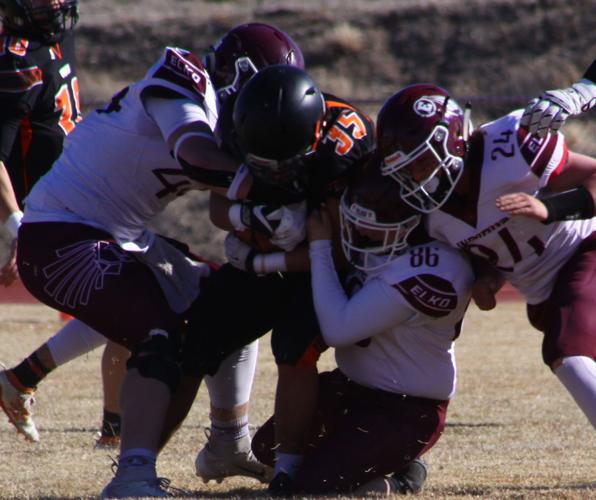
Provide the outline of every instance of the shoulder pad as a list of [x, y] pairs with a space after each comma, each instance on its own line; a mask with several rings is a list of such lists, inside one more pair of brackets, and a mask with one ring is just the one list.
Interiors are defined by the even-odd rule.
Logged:
[[147, 76], [150, 79], [160, 80], [165, 83], [168, 88], [177, 87], [191, 93], [196, 97], [204, 98], [207, 88], [210, 83], [208, 74], [199, 59], [193, 54], [178, 48], [167, 47], [162, 57], [158, 63], [152, 67]]

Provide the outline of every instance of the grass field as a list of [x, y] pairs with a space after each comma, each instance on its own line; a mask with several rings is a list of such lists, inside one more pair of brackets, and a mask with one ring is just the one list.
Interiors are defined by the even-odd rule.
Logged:
[[[596, 499], [596, 433], [553, 375], [543, 365], [540, 358], [540, 334], [528, 327], [522, 303], [506, 302], [488, 314], [472, 308], [457, 346], [459, 373], [458, 392], [450, 407], [445, 434], [426, 458], [431, 468], [425, 491], [417, 498], [469, 498], [526, 499], [541, 498]], [[100, 421], [101, 397], [99, 362], [101, 352], [97, 350], [50, 375], [39, 389], [35, 410], [42, 441], [34, 446], [20, 438], [4, 418], [0, 418], [0, 498], [76, 498], [96, 496], [111, 476], [109, 452], [93, 450], [93, 435]], [[161, 456], [158, 465], [158, 473], [171, 479], [175, 486], [188, 489], [192, 498], [230, 498], [267, 496], [264, 486], [251, 480], [229, 479], [220, 484], [205, 485], [194, 476], [194, 456], [205, 440], [203, 428], [208, 426], [208, 401], [202, 389], [190, 416]], [[11, 366], [59, 328], [58, 313], [38, 305], [1, 305], [0, 360]], [[259, 368], [253, 392], [251, 423], [256, 426], [272, 412], [275, 377], [275, 368], [266, 338], [261, 341]], [[333, 366], [332, 355], [328, 352], [322, 363], [324, 368]]]

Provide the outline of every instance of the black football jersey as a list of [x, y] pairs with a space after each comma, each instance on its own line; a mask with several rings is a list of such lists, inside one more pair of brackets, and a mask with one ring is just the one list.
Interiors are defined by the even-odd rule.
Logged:
[[60, 43], [50, 46], [8, 34], [0, 34], [0, 159], [7, 166], [17, 197], [20, 203], [40, 176], [48, 171], [61, 152], [64, 138], [81, 118], [78, 81], [75, 73], [74, 40], [72, 32], [67, 32]]
[[303, 175], [290, 187], [283, 189], [256, 179], [249, 196], [253, 201], [286, 204], [306, 200], [310, 206], [317, 206], [329, 196], [340, 196], [351, 174], [361, 159], [370, 153], [375, 148], [374, 124], [368, 116], [344, 100], [329, 94], [324, 94], [326, 110], [321, 137], [313, 154], [305, 156], [302, 170]]

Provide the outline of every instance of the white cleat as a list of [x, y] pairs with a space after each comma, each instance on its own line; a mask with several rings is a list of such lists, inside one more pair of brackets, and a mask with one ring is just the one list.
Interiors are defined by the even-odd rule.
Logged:
[[31, 409], [34, 402], [34, 390], [27, 388], [22, 390], [16, 385], [17, 381], [11, 382], [11, 373], [7, 370], [0, 370], [0, 405], [6, 414], [9, 420], [16, 428], [18, 432], [24, 435], [26, 439], [32, 442], [39, 442], [39, 435], [32, 417], [32, 413]]
[[195, 474], [202, 479], [204, 483], [214, 480], [220, 483], [227, 477], [238, 476], [250, 477], [266, 484], [273, 478], [273, 469], [259, 462], [253, 454], [251, 448], [251, 440], [249, 436], [236, 441], [217, 439], [211, 435], [207, 435], [209, 441], [197, 455], [195, 462]]
[[171, 497], [173, 495], [168, 492], [170, 481], [165, 478], [157, 478], [150, 480], [145, 480], [127, 481], [114, 477], [102, 491], [100, 495], [101, 499], [120, 498], [140, 498], [144, 497], [157, 498]]

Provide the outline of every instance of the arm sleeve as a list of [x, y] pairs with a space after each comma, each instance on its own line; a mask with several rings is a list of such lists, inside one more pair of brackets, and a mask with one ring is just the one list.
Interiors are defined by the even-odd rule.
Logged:
[[325, 342], [330, 346], [335, 347], [347, 346], [387, 330], [411, 318], [416, 313], [399, 300], [399, 292], [380, 279], [369, 280], [353, 297], [348, 298], [342, 287], [334, 267], [330, 241], [314, 241], [310, 246], [311, 271], [314, 305]]

